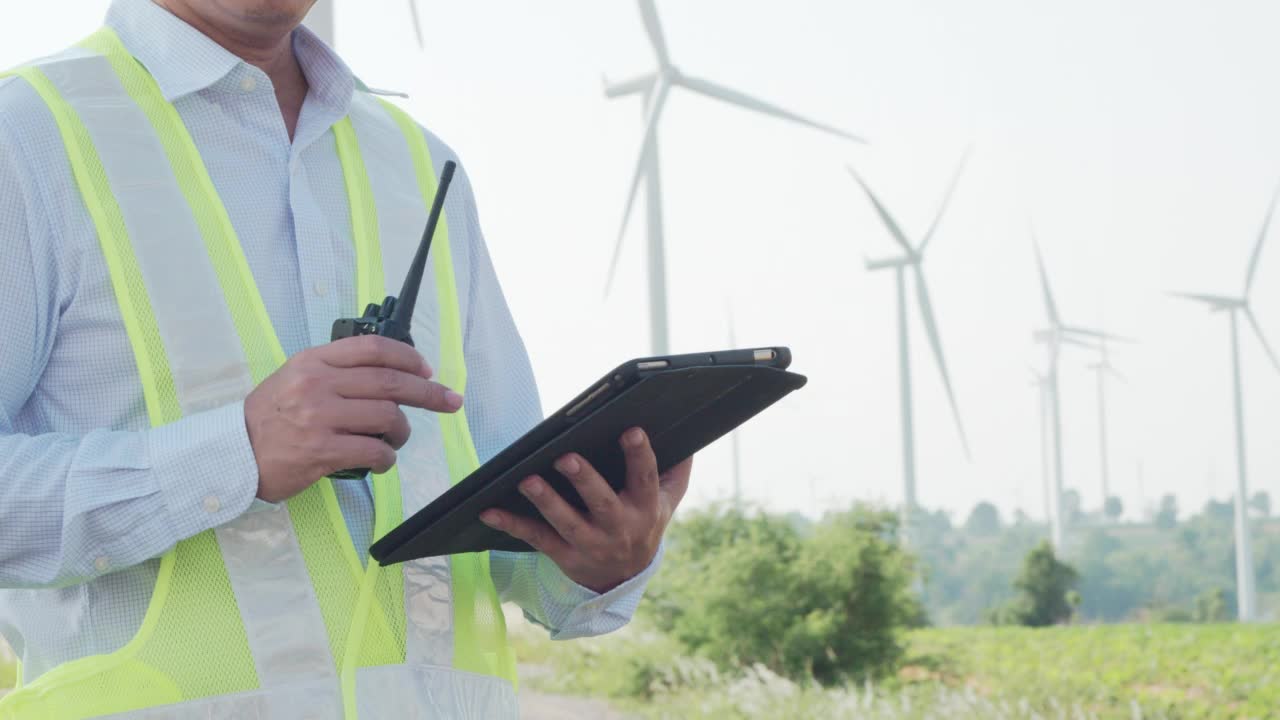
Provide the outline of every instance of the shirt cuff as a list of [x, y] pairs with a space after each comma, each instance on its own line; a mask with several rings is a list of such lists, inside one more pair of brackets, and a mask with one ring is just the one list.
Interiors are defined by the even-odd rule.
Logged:
[[[548, 621], [551, 640], [562, 640], [607, 634], [625, 626], [632, 618], [649, 581], [657, 571], [664, 552], [664, 543], [660, 543], [658, 550], [648, 566], [638, 574], [603, 594], [595, 592], [574, 582], [547, 556], [538, 553], [537, 577], [543, 612]], [[526, 610], [525, 616], [532, 621], [537, 622]]]
[[177, 422], [153, 429], [149, 434], [151, 466], [175, 538], [184, 539], [235, 520], [249, 508], [257, 493], [258, 469], [245, 424], [243, 402], [233, 404], [188, 416]]

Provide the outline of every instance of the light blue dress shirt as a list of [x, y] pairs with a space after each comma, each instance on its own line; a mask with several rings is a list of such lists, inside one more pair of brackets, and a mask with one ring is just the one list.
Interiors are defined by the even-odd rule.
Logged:
[[[256, 502], [257, 470], [240, 403], [190, 416], [166, 427], [149, 429], [141, 386], [95, 232], [76, 186], [55, 123], [34, 91], [20, 80], [0, 80], [0, 298], [4, 300], [0, 340], [0, 589], [0, 631], [23, 660], [26, 682], [68, 659], [113, 651], [126, 643], [140, 624], [154, 586], [159, 557], [181, 540], [234, 519]], [[268, 77], [149, 0], [115, 0], [106, 21], [154, 78], [187, 125], [230, 215], [276, 331], [288, 354], [327, 342], [333, 319], [357, 313], [347, 199], [330, 127], [345, 115], [357, 82], [340, 58], [303, 27], [293, 34], [293, 48], [310, 85], [292, 142], [288, 136]], [[452, 190], [466, 201], [468, 230], [475, 243], [454, 250], [461, 266], [458, 283], [469, 382], [466, 400], [475, 444], [483, 462], [542, 418], [532, 372], [479, 230], [470, 181], [463, 172]], [[628, 621], [659, 558], [644, 572], [603, 596], [574, 584], [543, 554], [491, 553], [491, 572], [500, 595], [560, 639], [609, 632]], [[371, 540], [373, 511], [367, 483], [337, 482], [341, 508], [362, 559]]]

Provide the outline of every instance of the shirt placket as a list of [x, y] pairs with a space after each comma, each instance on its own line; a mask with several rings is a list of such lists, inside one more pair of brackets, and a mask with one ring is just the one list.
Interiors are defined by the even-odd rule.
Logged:
[[[332, 123], [334, 119], [321, 111], [309, 99], [300, 116], [290, 156], [289, 177], [290, 208], [294, 220], [295, 244], [304, 299], [305, 313], [311, 345], [316, 346], [330, 342], [333, 320], [359, 314], [354, 298], [352, 253], [344, 250], [353, 247], [351, 238], [319, 202], [304, 161], [307, 147], [325, 135], [314, 122]], [[362, 507], [362, 514], [372, 512], [371, 500], [373, 492], [371, 476], [365, 478], [363, 496], [350, 496], [343, 487], [339, 497]], [[337, 162], [332, 162], [333, 167], [325, 169], [340, 175], [342, 170]], [[352, 532], [359, 552], [364, 556], [358, 533]], [[328, 161], [337, 159], [330, 155]]]
[[296, 155], [290, 160], [289, 195], [295, 230], [295, 243], [303, 291], [303, 301], [311, 346], [323, 345], [329, 341], [333, 321], [349, 313], [351, 309], [343, 307], [339, 293], [339, 262], [333, 250], [336, 244], [335, 231], [330, 225], [316, 200], [300, 158]]

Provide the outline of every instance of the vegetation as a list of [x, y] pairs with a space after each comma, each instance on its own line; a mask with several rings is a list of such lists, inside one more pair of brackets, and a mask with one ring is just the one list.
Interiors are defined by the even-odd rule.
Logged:
[[1001, 524], [1000, 517], [998, 510], [992, 503], [983, 501], [979, 503], [974, 507], [965, 523], [965, 531], [973, 535], [988, 536], [999, 533]]
[[1019, 594], [1005, 606], [993, 612], [990, 619], [995, 625], [1019, 625], [1029, 627], [1042, 627], [1069, 622], [1080, 602], [1080, 596], [1075, 589], [1080, 577], [1074, 568], [1058, 560], [1049, 541], [1043, 541], [1027, 555], [1020, 573], [1013, 584]]
[[610, 698], [614, 705], [645, 718], [933, 718], [1145, 718], [1192, 719], [1273, 717], [1280, 700], [1280, 626], [1185, 625], [1063, 626], [1047, 628], [988, 627], [909, 630], [906, 634], [905, 663], [896, 674], [872, 681], [853, 681], [829, 687], [782, 678], [762, 666], [721, 669], [708, 660], [681, 654], [679, 645], [655, 631], [632, 627], [606, 637], [562, 643], [547, 641], [543, 632], [518, 623], [512, 633], [521, 662], [534, 664], [522, 681], [543, 691]]
[[1157, 528], [1166, 530], [1174, 528], [1177, 524], [1178, 508], [1176, 497], [1170, 494], [1167, 494], [1162, 497], [1159, 509], [1155, 514], [1154, 521]]
[[[1006, 524], [993, 504], [981, 504], [956, 528], [944, 512], [918, 512], [904, 530], [911, 552], [902, 550], [895, 516], [863, 507], [813, 520], [720, 508], [686, 514], [670, 529], [665, 563], [632, 627], [606, 637], [557, 644], [521, 620], [511, 625], [525, 684], [544, 691], [602, 697], [620, 708], [648, 718], [1188, 718], [1264, 718], [1280, 709], [1280, 625], [1229, 625], [1235, 611], [1231, 504], [1211, 502], [1197, 514], [1180, 518], [1176, 498], [1167, 497], [1150, 524], [1115, 524], [1115, 508], [1091, 514], [1075, 508], [1067, 546], [1059, 557], [1043, 540], [1047, 529], [1018, 513]], [[1262, 607], [1276, 609], [1280, 592], [1280, 525], [1269, 521], [1270, 499], [1262, 494], [1250, 499]], [[1005, 627], [922, 627], [977, 622], [996, 607]]]
[[663, 574], [653, 585], [643, 611], [656, 629], [672, 637], [688, 654], [710, 660], [718, 668], [759, 665], [782, 676], [830, 683], [848, 677], [880, 676], [893, 672], [902, 654], [901, 631], [921, 618], [919, 605], [911, 588], [915, 566], [896, 541], [896, 516], [863, 508], [830, 515], [811, 527], [799, 527], [785, 517], [715, 508], [691, 514], [671, 529]]
[[[1104, 513], [1078, 515], [1065, 558], [1042, 541], [1046, 530], [1020, 517], [1004, 526], [993, 506], [976, 509], [958, 529], [941, 513], [918, 513], [905, 533], [928, 573], [923, 588], [932, 623], [953, 621], [958, 606], [975, 616], [1002, 606], [1005, 622], [1030, 626], [922, 628], [919, 609], [910, 602], [914, 562], [894, 545], [894, 518], [865, 509], [828, 516], [816, 524], [799, 517], [711, 511], [690, 515], [673, 526], [665, 565], [636, 624], [614, 636], [554, 644], [537, 631], [517, 627], [514, 634], [521, 661], [534, 664], [524, 681], [544, 691], [605, 697], [622, 709], [646, 718], [1271, 718], [1280, 701], [1280, 626], [1222, 624], [1233, 616], [1230, 505], [1211, 502], [1200, 514], [1177, 522], [1175, 501], [1162, 503], [1175, 519], [1172, 527], [1109, 525]], [[1280, 549], [1268, 524], [1256, 523], [1261, 588], [1274, 594]], [[1130, 619], [1141, 624], [1095, 625], [1096, 619]], [[896, 613], [884, 603], [895, 598], [908, 611]], [[867, 653], [861, 664], [848, 655]]]
[[[1068, 529], [1066, 546], [1058, 558], [1078, 571], [1080, 603], [1075, 618], [1080, 622], [1164, 621], [1175, 622], [1226, 620], [1235, 616], [1233, 506], [1227, 502], [1208, 502], [1198, 513], [1179, 519], [1178, 501], [1171, 496], [1161, 501], [1152, 523], [1113, 523], [1104, 512], [1083, 515]], [[1013, 586], [1025, 558], [1047, 535], [1047, 527], [1021, 516], [991, 532], [990, 527], [973, 528], [977, 508], [961, 526], [953, 527], [947, 514], [922, 512], [913, 521], [909, 543], [924, 576], [923, 603], [931, 625], [973, 625], [988, 619], [993, 609], [1006, 607], [1020, 592]], [[1269, 518], [1270, 500], [1264, 495], [1251, 498], [1253, 546], [1263, 617], [1280, 615], [1280, 520]], [[1218, 597], [1225, 614], [1206, 614], [1200, 607], [1212, 597]]]

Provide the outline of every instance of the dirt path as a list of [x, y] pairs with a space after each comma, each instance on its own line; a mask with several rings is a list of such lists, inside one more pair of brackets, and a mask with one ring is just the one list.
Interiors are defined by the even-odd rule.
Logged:
[[572, 719], [595, 720], [630, 720], [630, 716], [624, 715], [609, 707], [604, 701], [556, 695], [550, 695], [522, 689], [519, 694], [521, 720], [561, 720]]
[[633, 720], [632, 716], [626, 715], [612, 708], [603, 700], [544, 693], [530, 689], [527, 681], [549, 671], [546, 667], [524, 664], [520, 664], [519, 671], [521, 682], [519, 696], [520, 714], [521, 720], [568, 720], [573, 719], [596, 720]]

